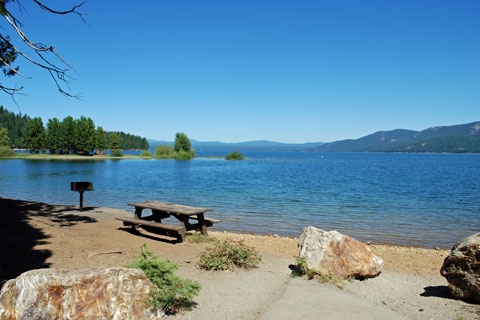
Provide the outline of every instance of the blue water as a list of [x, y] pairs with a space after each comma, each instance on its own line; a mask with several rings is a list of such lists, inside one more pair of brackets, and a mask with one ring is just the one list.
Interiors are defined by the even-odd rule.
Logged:
[[85, 205], [121, 208], [133, 212], [127, 203], [152, 199], [213, 208], [214, 212], [208, 216], [224, 220], [217, 228], [261, 234], [272, 233], [282, 235], [298, 236], [304, 226], [312, 225], [326, 230], [335, 229], [363, 241], [383, 242], [448, 248], [464, 237], [480, 231], [480, 155], [352, 153], [252, 152], [245, 155], [251, 158], [243, 161], [227, 161], [220, 159], [197, 159], [189, 161], [163, 160], [114, 160], [94, 161], [28, 160], [0, 160], [0, 196], [59, 204], [78, 204], [78, 194], [69, 190], [70, 181], [93, 181], [95, 190], [85, 194]]

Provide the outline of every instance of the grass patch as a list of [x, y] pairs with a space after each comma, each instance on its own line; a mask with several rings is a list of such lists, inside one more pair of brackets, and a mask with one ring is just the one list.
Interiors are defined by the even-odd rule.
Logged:
[[114, 150], [112, 150], [110, 156], [113, 157], [122, 157], [124, 156], [122, 152], [120, 151], [122, 150], [116, 149]]
[[301, 257], [295, 257], [296, 263], [291, 273], [293, 277], [305, 277], [310, 280], [317, 279], [321, 283], [333, 283], [340, 287], [341, 287], [341, 283], [337, 277], [329, 272], [324, 274], [320, 273], [315, 269], [308, 269], [305, 258]]
[[215, 242], [213, 248], [209, 248], [201, 255], [199, 265], [200, 269], [215, 271], [232, 270], [236, 267], [246, 269], [256, 268], [261, 261], [261, 258], [255, 248], [248, 247], [241, 241], [235, 241], [227, 239], [222, 242]]
[[186, 236], [186, 240], [190, 242], [199, 243], [213, 243], [218, 240], [216, 238], [212, 236], [204, 235], [203, 234], [199, 232], [194, 232], [196, 233], [188, 233]]
[[334, 275], [329, 272], [325, 274], [319, 274], [317, 278], [320, 283], [333, 283], [338, 284], [339, 282], [338, 278]]
[[158, 260], [158, 256], [153, 255], [153, 251], [149, 250], [145, 244], [143, 244], [140, 251], [139, 256], [136, 261], [126, 267], [131, 268], [137, 268], [143, 270], [147, 278], [157, 287], [157, 292], [150, 292], [150, 298], [146, 303], [154, 310], [162, 309], [167, 313], [173, 314], [179, 311], [191, 309], [193, 304], [193, 298], [198, 295], [201, 286], [198, 282], [183, 278], [174, 274], [174, 271], [178, 269], [179, 265], [167, 259]]

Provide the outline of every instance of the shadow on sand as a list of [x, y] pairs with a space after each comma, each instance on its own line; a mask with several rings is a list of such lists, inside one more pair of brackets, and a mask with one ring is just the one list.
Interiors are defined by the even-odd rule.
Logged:
[[69, 227], [79, 223], [89, 223], [96, 222], [96, 219], [75, 214], [74, 215], [75, 207], [56, 206], [43, 203], [37, 203], [18, 200], [0, 198], [0, 288], [5, 281], [16, 277], [26, 271], [33, 269], [50, 267], [46, 260], [53, 254], [48, 250], [35, 248], [36, 246], [49, 243], [48, 240], [50, 236], [44, 233], [41, 229], [33, 227], [28, 221], [32, 217], [43, 217], [53, 224], [59, 227]]
[[145, 233], [133, 228], [124, 226], [125, 227], [120, 227], [116, 229], [119, 230], [127, 232], [133, 235], [157, 241], [173, 244], [179, 243], [177, 239], [174, 239], [169, 237], [156, 234], [154, 234], [155, 230], [149, 230], [146, 228], [141, 227], [142, 231], [146, 231], [150, 233], [149, 234]]

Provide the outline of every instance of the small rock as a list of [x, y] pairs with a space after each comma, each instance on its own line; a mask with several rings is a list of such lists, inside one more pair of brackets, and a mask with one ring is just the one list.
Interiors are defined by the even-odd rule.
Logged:
[[315, 269], [321, 274], [332, 274], [343, 280], [349, 278], [364, 278], [375, 277], [381, 272], [383, 265], [383, 260], [371, 253], [367, 245], [352, 238], [335, 231], [328, 232], [311, 226], [303, 229], [302, 233], [299, 239], [299, 256], [305, 259], [308, 269]]
[[475, 301], [475, 302], [480, 303], [480, 232], [464, 239], [453, 247], [450, 254], [445, 258], [440, 274], [447, 279], [449, 290], [452, 296], [459, 299]]

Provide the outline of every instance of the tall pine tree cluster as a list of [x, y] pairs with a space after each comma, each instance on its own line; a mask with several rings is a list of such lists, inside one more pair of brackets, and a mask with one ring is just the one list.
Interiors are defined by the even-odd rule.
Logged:
[[67, 116], [61, 122], [58, 118], [49, 119], [45, 127], [41, 118], [31, 118], [27, 116], [17, 115], [7, 110], [0, 106], [0, 128], [5, 128], [8, 133], [9, 142], [12, 147], [19, 148], [26, 148], [35, 153], [44, 152], [48, 151], [53, 154], [75, 154], [86, 155], [90, 154], [96, 150], [100, 152], [109, 149], [140, 149], [147, 150], [149, 146], [146, 138], [120, 132], [114, 132], [119, 139], [118, 143], [114, 142], [112, 146], [110, 145], [113, 132], [105, 132], [102, 127], [96, 127], [94, 122], [91, 118], [83, 116], [78, 119]]

